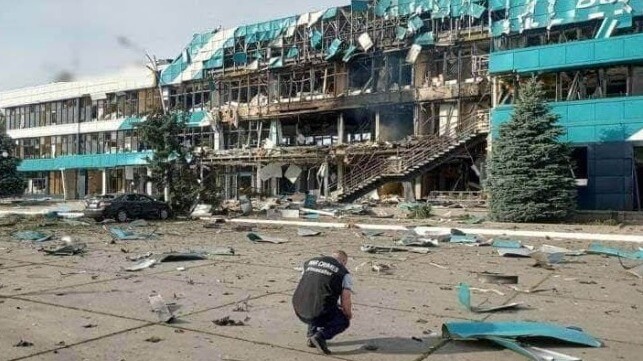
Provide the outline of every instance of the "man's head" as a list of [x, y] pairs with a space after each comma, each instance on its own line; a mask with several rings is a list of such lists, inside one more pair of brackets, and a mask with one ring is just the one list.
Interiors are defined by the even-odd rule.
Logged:
[[348, 257], [346, 253], [342, 250], [338, 250], [334, 252], [332, 256], [345, 266], [347, 265], [348, 261]]

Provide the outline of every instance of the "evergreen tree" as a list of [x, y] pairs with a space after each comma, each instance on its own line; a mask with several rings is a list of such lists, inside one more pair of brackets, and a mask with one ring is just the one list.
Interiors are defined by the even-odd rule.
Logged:
[[151, 172], [151, 180], [161, 194], [166, 186], [169, 190], [169, 205], [175, 213], [185, 213], [190, 210], [199, 191], [198, 177], [189, 165], [193, 158], [192, 153], [193, 147], [186, 146], [180, 136], [187, 130], [188, 113], [181, 111], [173, 111], [166, 114], [159, 112], [148, 115], [146, 120], [138, 125], [142, 140], [153, 152], [153, 156], [148, 158], [149, 165]]
[[564, 133], [564, 128], [557, 124], [558, 116], [554, 114], [544, 100], [544, 93], [540, 84], [533, 77], [520, 87], [520, 94], [510, 121], [500, 126], [499, 135], [492, 143], [492, 154], [489, 164], [488, 188], [490, 195], [490, 212], [492, 218], [499, 221], [514, 222], [553, 221], [564, 219], [572, 214], [576, 207], [576, 189], [575, 182], [571, 169], [571, 148], [566, 144], [561, 142], [561, 137]]
[[26, 182], [22, 176], [17, 170], [21, 160], [14, 156], [14, 144], [12, 139], [5, 134], [0, 133], [0, 198], [17, 197], [22, 196], [27, 186]]

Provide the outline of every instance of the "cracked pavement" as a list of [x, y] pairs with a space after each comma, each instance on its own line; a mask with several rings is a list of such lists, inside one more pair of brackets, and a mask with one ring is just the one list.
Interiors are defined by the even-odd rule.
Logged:
[[[533, 259], [501, 258], [491, 248], [444, 244], [427, 254], [399, 253], [373, 255], [360, 252], [359, 245], [366, 240], [354, 229], [333, 230], [323, 229], [320, 237], [298, 237], [296, 228], [273, 226], [254, 227], [261, 234], [289, 239], [287, 244], [253, 244], [229, 224], [217, 229], [204, 229], [201, 222], [156, 223], [163, 235], [157, 240], [109, 243], [110, 237], [99, 226], [78, 227], [60, 226], [51, 228], [57, 237], [68, 235], [89, 245], [86, 255], [66, 257], [46, 256], [29, 243], [10, 241], [10, 228], [0, 229], [0, 315], [0, 360], [315, 360], [328, 359], [351, 360], [524, 360], [520, 355], [485, 343], [448, 341], [441, 338], [441, 326], [444, 322], [461, 320], [482, 321], [523, 320], [550, 322], [579, 327], [604, 341], [607, 345], [601, 349], [580, 348], [554, 344], [546, 347], [588, 360], [636, 360], [643, 351], [642, 329], [643, 281], [623, 272], [617, 259], [591, 255], [575, 258], [553, 271], [532, 267]], [[350, 329], [329, 343], [333, 355], [323, 357], [305, 345], [305, 328], [293, 314], [290, 299], [299, 277], [298, 267], [308, 258], [331, 252], [343, 248], [351, 257], [349, 265], [356, 282], [355, 316]], [[133, 265], [125, 256], [152, 252], [156, 254], [173, 251], [205, 250], [222, 246], [233, 246], [237, 256], [215, 256], [208, 260], [176, 263], [163, 263], [136, 273], [125, 272], [121, 268]], [[475, 304], [487, 303], [522, 302], [528, 307], [519, 311], [477, 314], [464, 311], [457, 302], [456, 285], [465, 281], [473, 287], [495, 289], [501, 293], [476, 293], [472, 295]], [[178, 304], [177, 323], [158, 324], [147, 297], [154, 292], [161, 294], [166, 302]], [[518, 287], [522, 290], [544, 290], [536, 293], [517, 292], [507, 286], [480, 284], [475, 273], [485, 271], [520, 275]], [[537, 246], [546, 243], [575, 249], [588, 247], [589, 242], [531, 239], [523, 243]], [[226, 316], [239, 320], [247, 319], [246, 326], [230, 327], [217, 326], [211, 321]], [[379, 274], [371, 270], [372, 261], [393, 265], [391, 274]], [[249, 312], [234, 312], [235, 305], [248, 298]], [[21, 340], [32, 342], [32, 347], [13, 347]], [[378, 350], [368, 351], [365, 345], [376, 345]], [[625, 248], [632, 245], [610, 243]]]

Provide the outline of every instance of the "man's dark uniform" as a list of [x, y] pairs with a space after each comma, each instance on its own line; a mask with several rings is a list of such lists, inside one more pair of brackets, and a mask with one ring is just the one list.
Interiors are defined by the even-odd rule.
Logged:
[[325, 340], [329, 340], [346, 330], [351, 323], [339, 307], [338, 302], [344, 289], [344, 278], [350, 273], [338, 260], [332, 257], [319, 257], [307, 261], [304, 265], [304, 272], [293, 297], [293, 305], [296, 314], [304, 323], [308, 324], [308, 338], [318, 334]]

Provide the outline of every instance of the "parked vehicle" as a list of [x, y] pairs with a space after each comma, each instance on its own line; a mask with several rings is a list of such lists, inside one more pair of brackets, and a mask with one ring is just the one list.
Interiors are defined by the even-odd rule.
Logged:
[[120, 195], [108, 195], [94, 198], [89, 200], [83, 214], [88, 218], [92, 218], [98, 221], [109, 218], [115, 219], [119, 222], [125, 222], [132, 219], [159, 219], [164, 220], [170, 217], [171, 213], [168, 204], [164, 202], [158, 201], [146, 195], [136, 194], [124, 194]]

